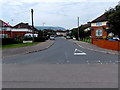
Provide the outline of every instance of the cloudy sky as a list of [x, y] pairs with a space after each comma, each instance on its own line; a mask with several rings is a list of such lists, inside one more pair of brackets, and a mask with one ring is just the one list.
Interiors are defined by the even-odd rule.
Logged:
[[21, 22], [26, 22], [30, 24], [31, 24], [31, 9], [34, 9], [34, 20], [35, 26], [42, 26], [44, 22], [46, 26], [60, 26], [68, 29], [72, 28], [77, 27], [77, 18], [79, 15], [80, 19], [80, 24], [84, 24], [90, 21], [91, 21], [99, 16], [105, 12], [105, 10], [109, 10], [108, 9], [116, 6], [120, 0], [0, 0], [0, 19], [5, 20], [3, 21], [8, 22], [12, 25], [15, 25]]

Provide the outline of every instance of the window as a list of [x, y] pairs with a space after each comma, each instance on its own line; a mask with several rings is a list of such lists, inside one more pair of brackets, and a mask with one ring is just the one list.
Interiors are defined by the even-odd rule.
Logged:
[[8, 34], [0, 34], [0, 38], [8, 38]]
[[102, 36], [102, 30], [96, 30], [96, 36]]
[[97, 21], [96, 26], [102, 26], [102, 22], [98, 22]]

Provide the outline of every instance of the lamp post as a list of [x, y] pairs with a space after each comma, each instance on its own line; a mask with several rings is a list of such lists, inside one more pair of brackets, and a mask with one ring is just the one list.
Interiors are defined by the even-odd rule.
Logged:
[[79, 16], [78, 19], [78, 40], [80, 40], [79, 35]]
[[34, 26], [33, 15], [33, 11], [34, 13], [33, 9], [31, 9], [31, 13], [32, 23], [32, 30], [33, 28], [32, 32], [33, 38], [33, 43], [34, 41]]

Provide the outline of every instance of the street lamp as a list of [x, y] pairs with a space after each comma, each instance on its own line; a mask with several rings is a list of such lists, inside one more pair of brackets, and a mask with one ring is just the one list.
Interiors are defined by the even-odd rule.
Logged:
[[78, 40], [80, 40], [79, 35], [79, 16], [78, 19]]
[[32, 23], [32, 30], [33, 28], [32, 32], [33, 38], [33, 43], [34, 41], [34, 26], [33, 15], [33, 9], [31, 9], [31, 13]]

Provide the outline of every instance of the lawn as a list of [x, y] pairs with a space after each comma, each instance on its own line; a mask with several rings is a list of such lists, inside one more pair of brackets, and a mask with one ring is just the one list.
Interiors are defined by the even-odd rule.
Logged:
[[81, 41], [91, 43], [92, 42], [90, 38], [87, 39], [86, 37], [85, 39]]
[[2, 45], [2, 49], [12, 48], [23, 47], [28, 46], [32, 46], [37, 44], [41, 42], [35, 42], [33, 43], [24, 43], [12, 44], [6, 45]]

